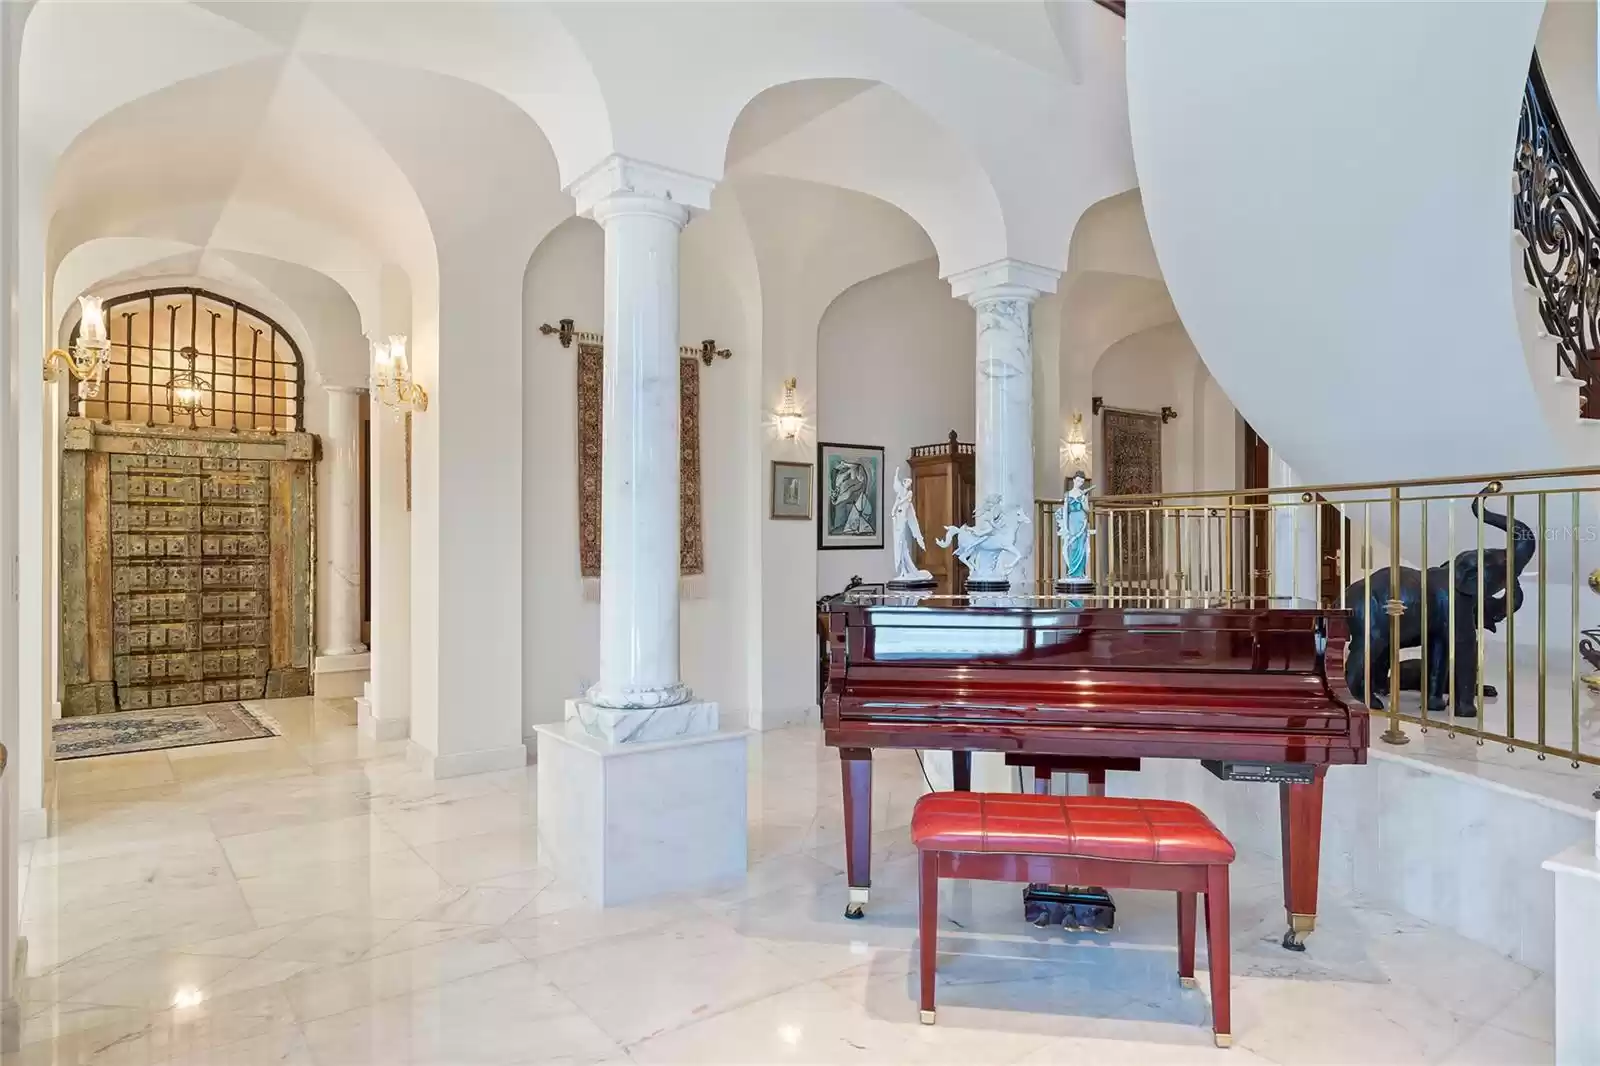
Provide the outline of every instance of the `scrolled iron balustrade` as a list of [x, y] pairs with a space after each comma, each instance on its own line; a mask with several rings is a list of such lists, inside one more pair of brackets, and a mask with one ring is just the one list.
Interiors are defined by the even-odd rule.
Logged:
[[1582, 381], [1582, 416], [1600, 415], [1600, 344], [1600, 199], [1565, 130], [1535, 54], [1530, 65], [1515, 153], [1513, 210], [1515, 226], [1527, 242], [1523, 260], [1528, 280], [1537, 288], [1544, 329], [1557, 341], [1558, 372]]

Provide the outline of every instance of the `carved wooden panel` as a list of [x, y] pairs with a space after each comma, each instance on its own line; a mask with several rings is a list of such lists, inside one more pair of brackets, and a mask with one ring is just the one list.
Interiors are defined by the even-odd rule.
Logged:
[[165, 427], [104, 426], [69, 418], [64, 461], [62, 552], [64, 714], [78, 714], [310, 694], [312, 515], [311, 437], [301, 434], [175, 432]]
[[[1126, 496], [1156, 495], [1162, 491], [1161, 449], [1162, 420], [1159, 414], [1108, 408], [1103, 409], [1102, 435], [1105, 442], [1107, 495]], [[1162, 571], [1164, 532], [1160, 520], [1123, 512], [1113, 517], [1113, 527], [1108, 531], [1114, 553], [1113, 572], [1122, 581], [1157, 581]]]

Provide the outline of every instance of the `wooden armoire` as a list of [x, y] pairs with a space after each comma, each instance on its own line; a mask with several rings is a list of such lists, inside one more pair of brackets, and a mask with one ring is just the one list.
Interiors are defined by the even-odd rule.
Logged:
[[937, 578], [939, 593], [958, 594], [964, 591], [966, 570], [953, 561], [953, 547], [939, 548], [936, 541], [944, 536], [946, 526], [960, 526], [972, 522], [975, 509], [975, 448], [973, 444], [960, 442], [953, 429], [944, 443], [913, 447], [909, 462], [914, 483], [914, 504], [918, 522], [927, 544], [918, 563]]

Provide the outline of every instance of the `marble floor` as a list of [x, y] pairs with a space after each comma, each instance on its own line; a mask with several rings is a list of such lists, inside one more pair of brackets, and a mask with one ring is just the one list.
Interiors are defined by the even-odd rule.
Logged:
[[727, 891], [600, 911], [554, 881], [537, 856], [534, 768], [433, 783], [407, 768], [401, 746], [359, 739], [350, 700], [265, 704], [285, 732], [281, 738], [63, 763], [55, 781], [58, 834], [26, 850], [23, 932], [29, 943], [22, 1050], [3, 1059], [12, 1064], [389, 1066], [536, 1063], [1397, 1063], [1536, 1063], [1553, 1061], [1550, 979], [1427, 923], [1350, 900], [1326, 899], [1307, 954], [1283, 952], [1276, 857], [1244, 855], [1234, 871], [1234, 1048], [1211, 1048], [1206, 994], [1176, 984], [1172, 899], [1162, 894], [1119, 893], [1119, 931], [1104, 937], [1035, 930], [1021, 922], [1017, 887], [949, 882], [942, 914], [939, 1025], [920, 1027], [912, 994], [915, 874], [905, 826], [923, 779], [913, 755], [892, 753], [878, 760], [874, 892], [865, 920], [845, 922], [837, 761], [813, 725], [766, 734], [751, 741], [751, 876]]

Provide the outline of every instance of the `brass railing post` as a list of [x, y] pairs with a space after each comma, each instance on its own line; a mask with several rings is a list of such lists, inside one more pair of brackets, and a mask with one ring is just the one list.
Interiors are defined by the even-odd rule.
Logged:
[[1389, 599], [1386, 604], [1390, 624], [1389, 661], [1389, 701], [1388, 705], [1389, 727], [1381, 736], [1384, 742], [1394, 745], [1409, 743], [1409, 737], [1399, 726], [1400, 665], [1401, 623], [1406, 607], [1399, 597], [1399, 580], [1401, 568], [1400, 532], [1401, 514], [1400, 488], [1396, 486], [1390, 489], [1389, 509], [1390, 527], [1390, 554]]

